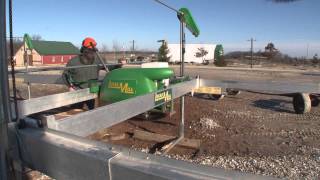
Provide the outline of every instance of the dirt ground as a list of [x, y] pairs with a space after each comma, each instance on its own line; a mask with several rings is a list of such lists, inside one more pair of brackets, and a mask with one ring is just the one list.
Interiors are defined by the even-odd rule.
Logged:
[[[231, 96], [219, 101], [187, 97], [186, 102], [185, 134], [187, 138], [196, 139], [200, 139], [202, 146], [202, 153], [199, 153], [195, 150], [178, 147], [173, 149], [170, 154], [182, 159], [203, 164], [213, 165], [213, 166], [278, 177], [297, 178], [319, 178], [320, 172], [320, 107], [315, 108], [309, 113], [305, 115], [298, 115], [294, 113], [290, 98], [261, 95], [249, 93], [243, 93], [235, 97]], [[148, 142], [135, 139], [130, 137], [135, 129], [161, 134], [170, 135], [176, 135], [178, 131], [179, 117], [179, 112], [177, 107], [177, 112], [174, 116], [157, 119], [152, 121], [135, 118], [114, 126], [104, 131], [93, 136], [94, 139], [101, 140], [108, 142], [108, 139], [101, 138], [103, 133], [114, 134], [118, 134], [125, 133], [129, 135], [127, 139], [123, 140], [109, 142], [149, 152], [153, 150], [155, 142]], [[250, 159], [263, 159], [271, 159], [274, 163], [274, 168], [259, 166], [259, 162], [255, 165], [251, 164]], [[219, 158], [230, 158], [232, 159], [243, 158], [238, 160], [243, 162], [238, 162], [239, 166], [232, 167], [230, 163], [216, 164]], [[212, 164], [205, 162], [213, 158]], [[292, 158], [298, 160], [297, 162], [291, 162]], [[303, 165], [298, 165], [302, 163], [299, 158], [303, 158]], [[277, 159], [284, 160], [278, 163]], [[180, 102], [176, 102], [176, 108]], [[276, 168], [283, 168], [277, 171]], [[296, 173], [293, 169], [297, 169]]]
[[[179, 147], [174, 148], [167, 156], [173, 158], [211, 166], [237, 170], [257, 174], [290, 179], [320, 179], [320, 107], [313, 107], [310, 113], [299, 115], [294, 113], [291, 98], [242, 92], [239, 96], [227, 96], [223, 99], [218, 101], [205, 97], [193, 97], [187, 95], [185, 105], [185, 137], [201, 140], [201, 151]], [[139, 140], [131, 137], [135, 129], [156, 133], [175, 136], [178, 132], [179, 116], [179, 101], [175, 101], [176, 114], [152, 120], [146, 120], [136, 117], [107, 129], [101, 131], [89, 137], [101, 141], [121, 145], [146, 152], [156, 152], [156, 143]], [[312, 82], [320, 83], [320, 73], [316, 71], [309, 72], [303, 71], [266, 71], [236, 70], [196, 68], [186, 68], [187, 75], [193, 76], [199, 74], [202, 78], [213, 79], [238, 80], [285, 80], [297, 83]], [[66, 87], [60, 86], [32, 85], [33, 97], [66, 91]], [[113, 141], [108, 138], [104, 138], [106, 134], [123, 134], [127, 134], [126, 139]], [[25, 95], [26, 85], [19, 86], [23, 97]]]
[[[311, 141], [320, 136], [320, 118], [319, 107], [313, 108], [311, 112], [305, 115], [299, 115], [295, 114], [291, 104], [291, 98], [261, 95], [257, 95], [250, 93], [243, 93], [237, 96], [226, 96], [223, 100], [217, 101], [192, 97], [186, 97], [185, 105], [186, 137], [202, 140], [204, 153], [216, 155], [250, 155], [254, 156], [263, 155], [283, 155], [295, 153], [297, 148], [303, 146], [314, 146], [319, 148], [320, 141]], [[180, 120], [179, 109], [179, 100], [175, 104], [177, 113], [171, 117], [169, 115], [165, 117], [152, 120], [146, 120], [142, 118], [133, 118], [123, 123], [114, 126], [108, 129], [106, 132], [116, 134], [124, 133], [132, 134], [134, 129], [138, 129], [161, 134], [174, 135], [178, 132], [178, 125]], [[129, 138], [123, 142], [119, 141], [114, 143], [125, 144], [133, 146], [140, 141]]]

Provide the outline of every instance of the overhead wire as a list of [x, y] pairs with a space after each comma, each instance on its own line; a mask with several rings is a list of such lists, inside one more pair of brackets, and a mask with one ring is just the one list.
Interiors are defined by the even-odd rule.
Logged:
[[159, 0], [153, 0], [156, 2], [163, 5], [164, 6], [174, 11], [178, 14], [182, 13], [181, 12], [174, 8], [170, 6]]

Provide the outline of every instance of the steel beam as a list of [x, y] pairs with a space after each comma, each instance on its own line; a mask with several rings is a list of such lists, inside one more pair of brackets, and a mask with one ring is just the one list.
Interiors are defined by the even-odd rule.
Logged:
[[[320, 94], [320, 83], [295, 83], [284, 81], [242, 81], [216, 80], [200, 79], [200, 86], [210, 86], [221, 87], [225, 89], [228, 88], [232, 88], [242, 90], [254, 91], [264, 93], [272, 93], [276, 94], [291, 93], [311, 93]], [[24, 82], [36, 83], [47, 84], [64, 84], [61, 75], [53, 75], [31, 74], [25, 74], [24, 77]]]
[[5, 180], [8, 178], [8, 174], [7, 170], [9, 169], [8, 166], [7, 160], [8, 140], [8, 134], [7, 136], [8, 130], [7, 124], [10, 120], [11, 122], [10, 111], [9, 94], [8, 71], [8, 63], [6, 47], [6, 2], [5, 0], [1, 0], [0, 3], [0, 178], [1, 180]]
[[18, 75], [24, 79], [24, 83], [28, 83], [45, 84], [61, 84], [65, 85], [66, 84], [63, 79], [61, 74], [57, 75], [53, 74], [25, 74], [21, 75]]
[[[284, 81], [242, 81], [216, 80], [200, 79], [200, 86], [208, 86], [221, 87], [224, 89], [228, 88], [232, 88], [242, 90], [255, 91], [263, 93], [273, 93], [277, 94], [290, 93], [311, 93], [320, 94], [320, 83], [295, 83]], [[64, 84], [61, 75], [53, 75], [31, 74], [26, 74], [24, 77], [24, 82], [36, 83], [47, 84]]]
[[310, 93], [319, 94], [320, 92], [320, 83], [295, 83], [284, 81], [238, 81], [218, 80], [214, 80], [200, 79], [200, 87], [206, 86], [208, 87], [212, 86], [216, 87], [220, 87], [224, 89], [228, 88], [242, 90], [254, 91], [264, 93], [282, 94], [297, 93]]
[[104, 180], [108, 179], [117, 180], [128, 179], [135, 180], [152, 179], [156, 180], [171, 179], [182, 179], [186, 180], [191, 179], [271, 179], [273, 178], [259, 176], [235, 171], [231, 171], [199, 165], [189, 163], [135, 151], [123, 147], [106, 144], [55, 131], [44, 131], [40, 129], [28, 128], [18, 130], [14, 128], [10, 129], [12, 141], [17, 140], [21, 151], [21, 160], [29, 167], [35, 170], [42, 172], [55, 179], [82, 180], [94, 179], [97, 180]]
[[[108, 169], [109, 160], [115, 156], [116, 154], [103, 147], [96, 146], [76, 138], [66, 135], [62, 135], [58, 133], [42, 131], [42, 130], [31, 128], [27, 128], [22, 130], [18, 130], [14, 128], [10, 128], [10, 141], [16, 143], [20, 150], [21, 159], [16, 159], [17, 161], [21, 161], [28, 167], [32, 169], [37, 170], [56, 179], [76, 180], [103, 179], [109, 179], [110, 175]], [[19, 154], [13, 154], [13, 158], [19, 157]]]
[[24, 117], [28, 115], [48, 110], [73, 104], [96, 98], [98, 94], [92, 93], [90, 93], [89, 88], [85, 88], [87, 89], [82, 89], [80, 90], [62, 93], [51, 95], [35, 98], [30, 99], [26, 100], [18, 101], [19, 117]]
[[[87, 65], [71, 66], [65, 67], [67, 66], [50, 67], [46, 67], [30, 68], [27, 70], [23, 69], [19, 70], [16, 70], [15, 73], [24, 73], [22, 74], [36, 72], [53, 71], [60, 71], [70, 69], [84, 68], [93, 67], [99, 66], [101, 68], [99, 69], [104, 69], [104, 65], [102, 64], [95, 64], [91, 65]], [[106, 66], [107, 67], [112, 70], [115, 69], [122, 67], [122, 64], [116, 63], [108, 63], [110, 64], [105, 64]], [[11, 72], [10, 70], [9, 72]]]
[[[144, 95], [105, 106], [69, 117], [57, 120], [53, 117], [48, 118], [46, 123], [48, 128], [65, 132], [81, 136], [87, 136], [103, 128], [107, 128], [151, 109], [155, 107], [154, 100], [154, 93]], [[190, 92], [194, 89], [203, 86], [210, 86], [221, 87], [224, 89], [229, 88], [270, 93], [290, 93], [305, 92], [319, 94], [320, 92], [320, 84], [291, 84], [283, 82], [263, 82], [241, 81], [221, 81], [213, 80], [196, 79], [171, 86], [173, 95], [172, 93], [174, 99]], [[32, 110], [32, 112], [40, 112], [42, 106], [46, 106], [42, 110], [46, 110], [72, 103], [73, 102], [64, 102], [67, 100], [72, 98], [66, 96], [62, 99], [64, 104], [58, 104], [48, 103], [43, 105], [46, 97], [41, 98], [41, 101], [38, 100], [34, 101], [31, 98], [29, 105], [23, 105], [27, 111], [31, 107], [36, 107], [41, 108], [38, 111]], [[57, 99], [59, 98], [49, 98], [52, 99]], [[25, 112], [24, 114], [29, 114]]]
[[[101, 129], [110, 127], [137, 115], [138, 115], [156, 107], [154, 99], [156, 92], [129, 99], [115, 103], [97, 108], [93, 110], [77, 114], [73, 116], [62, 119], [57, 120], [53, 119], [48, 119], [46, 123], [48, 128], [69, 133], [74, 134], [80, 136], [87, 136], [91, 134], [96, 132]], [[168, 87], [172, 89], [172, 98], [175, 99], [190, 92], [197, 84], [197, 80], [196, 79], [189, 81], [170, 86]]]
[[[24, 80], [22, 81], [25, 83], [46, 84], [53, 84], [62, 85], [66, 85], [66, 83], [63, 79], [62, 75], [60, 74], [35, 74], [29, 73], [31, 74], [19, 74], [16, 76]], [[99, 80], [101, 80], [104, 78], [101, 74], [99, 77]]]

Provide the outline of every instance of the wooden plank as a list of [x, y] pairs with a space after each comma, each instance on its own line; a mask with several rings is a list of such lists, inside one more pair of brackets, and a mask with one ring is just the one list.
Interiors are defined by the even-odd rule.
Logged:
[[[133, 137], [137, 139], [149, 141], [160, 142], [164, 142], [175, 138], [174, 136], [164, 135], [153, 133], [148, 132], [139, 130], [135, 130], [134, 133]], [[192, 139], [184, 138], [184, 139], [180, 141], [177, 145], [178, 145], [190, 148], [199, 149], [201, 145], [201, 141], [196, 139]]]
[[222, 90], [221, 87], [198, 87], [200, 88], [194, 89], [195, 94], [196, 93], [211, 94], [220, 95], [222, 94]]

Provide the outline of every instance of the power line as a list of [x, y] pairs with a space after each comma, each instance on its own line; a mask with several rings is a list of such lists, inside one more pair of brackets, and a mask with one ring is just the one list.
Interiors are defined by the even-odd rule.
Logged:
[[156, 2], [163, 5], [164, 6], [178, 13], [179, 15], [181, 12], [174, 8], [166, 4], [159, 0], [153, 0]]

